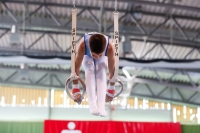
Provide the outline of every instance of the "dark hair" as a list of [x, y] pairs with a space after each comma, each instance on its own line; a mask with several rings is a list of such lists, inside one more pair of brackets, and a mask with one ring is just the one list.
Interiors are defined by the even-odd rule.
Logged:
[[93, 52], [97, 54], [98, 54], [102, 53], [105, 49], [106, 45], [106, 37], [105, 39], [104, 35], [98, 34], [93, 34], [90, 38], [89, 40], [89, 44], [91, 52]]

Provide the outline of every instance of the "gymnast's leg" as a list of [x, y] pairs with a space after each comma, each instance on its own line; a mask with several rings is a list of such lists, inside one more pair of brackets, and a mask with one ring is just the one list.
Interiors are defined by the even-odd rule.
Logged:
[[92, 58], [86, 55], [85, 55], [83, 59], [83, 65], [85, 72], [85, 78], [86, 90], [88, 98], [89, 105], [90, 111], [91, 114], [95, 115], [99, 115], [99, 113], [96, 103], [95, 85], [95, 78], [94, 63]]
[[97, 96], [98, 98], [97, 103], [99, 111], [99, 115], [103, 117], [107, 116], [107, 113], [105, 109], [105, 99], [107, 87], [107, 78], [106, 74], [107, 68], [107, 62], [108, 60], [106, 56], [101, 57], [99, 60], [96, 61], [96, 70], [97, 86]]

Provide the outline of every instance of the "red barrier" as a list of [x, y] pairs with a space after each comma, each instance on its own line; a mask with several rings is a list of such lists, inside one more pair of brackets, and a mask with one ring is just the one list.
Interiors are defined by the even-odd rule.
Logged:
[[154, 123], [148, 122], [126, 122], [106, 121], [70, 121], [50, 120], [46, 120], [44, 123], [44, 133], [181, 133], [181, 130], [180, 123], [171, 123], [173, 122], [166, 123], [168, 122], [164, 123], [160, 122], [161, 123], [155, 122]]

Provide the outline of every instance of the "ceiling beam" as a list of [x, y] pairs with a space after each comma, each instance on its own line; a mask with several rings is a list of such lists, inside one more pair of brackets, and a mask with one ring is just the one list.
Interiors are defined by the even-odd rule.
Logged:
[[[179, 46], [196, 48], [200, 48], [200, 45], [197, 45], [197, 42], [183, 39], [178, 38], [174, 37], [173, 40], [173, 44], [171, 44], [169, 37], [160, 37], [156, 34], [147, 37], [149, 38], [145, 41], [158, 44], [174, 45]], [[71, 31], [67, 30], [63, 30], [71, 27], [63, 27], [45, 26], [45, 24], [43, 28], [43, 25], [33, 25], [29, 24], [29, 26], [25, 28], [25, 31], [28, 32], [44, 33], [55, 34], [62, 34], [71, 35]], [[141, 31], [133, 30], [137, 28], [138, 27], [133, 28], [135, 27], [130, 28], [129, 26], [129, 30], [126, 30], [120, 29], [121, 36], [122, 35], [130, 36], [134, 36], [136, 37], [132, 38], [132, 41], [139, 41], [143, 42], [144, 41], [143, 36], [144, 38], [144, 35], [140, 33], [136, 33]], [[93, 27], [81, 26], [83, 24], [78, 24], [81, 25], [77, 27], [77, 35], [81, 36], [85, 34], [87, 32], [89, 32], [97, 30], [95, 27]], [[10, 30], [10, 28], [11, 24], [6, 26], [0, 24], [0, 29], [5, 30]], [[106, 33], [108, 34], [112, 34], [113, 32], [111, 31], [109, 32]], [[128, 27], [126, 28], [128, 29]], [[86, 27], [87, 29], [86, 31]]]
[[[174, 4], [166, 3], [155, 2], [151, 1], [137, 0], [118, 0], [118, 2], [124, 2], [138, 4], [146, 5], [150, 6], [148, 5], [153, 6], [166, 7], [170, 9], [179, 9], [193, 11], [200, 12], [200, 8], [198, 7], [183, 5]], [[109, 1], [113, 1], [113, 2], [116, 0], [106, 0]]]
[[[140, 4], [156, 6], [166, 7], [170, 8], [181, 9], [187, 10], [200, 12], [200, 8], [188, 6], [178, 5], [174, 4], [170, 4], [154, 2], [139, 0], [117, 0], [120, 2], [126, 2], [136, 4]], [[30, 5], [47, 6], [59, 7], [68, 8], [72, 8], [73, 6], [74, 5], [66, 4], [62, 4], [53, 2], [45, 3], [37, 1], [27, 1], [27, 4]], [[180, 15], [171, 15], [175, 18], [185, 19], [189, 19], [199, 21], [200, 19], [200, 18], [190, 16]], [[161, 13], [152, 12], [146, 11], [141, 11], [143, 14], [148, 15], [160, 16], [165, 17], [166, 15], [167, 14]], [[23, 1], [15, 0], [0, 0], [2, 2], [8, 3], [13, 3], [24, 4], [24, 2]], [[99, 7], [95, 6], [89, 6], [88, 8], [92, 10], [99, 10]], [[87, 7], [84, 5], [76, 5], [76, 8], [80, 9], [84, 9]], [[104, 8], [104, 11], [108, 11], [113, 12], [114, 10], [114, 8]], [[125, 9], [118, 9], [118, 12], [123, 13], [127, 13], [127, 10]], [[105, 0], [108, 1], [115, 1], [113, 0]]]
[[53, 57], [70, 57], [70, 53], [63, 52], [57, 51], [46, 51], [42, 50], [26, 49], [25, 47], [23, 53], [21, 53], [21, 48], [5, 47], [0, 47], [0, 56], [4, 55], [5, 57], [5, 55], [9, 56], [9, 55], [13, 56], [17, 55], [18, 56], [22, 55], [25, 56], [33, 56], [37, 57], [38, 56]]
[[200, 103], [195, 102], [185, 101], [174, 99], [161, 97], [157, 97], [143, 94], [132, 93], [131, 96], [135, 96], [144, 98], [157, 99], [166, 101], [180, 103], [193, 105], [197, 106], [195, 105], [200, 106]]
[[181, 89], [179, 90], [183, 89], [191, 91], [196, 91], [200, 92], [200, 87], [193, 87], [193, 86], [189, 84], [177, 83], [169, 82], [171, 83], [159, 82], [158, 80], [150, 79], [136, 78], [133, 80], [133, 82], [145, 84], [155, 84], [165, 86], [177, 88]]

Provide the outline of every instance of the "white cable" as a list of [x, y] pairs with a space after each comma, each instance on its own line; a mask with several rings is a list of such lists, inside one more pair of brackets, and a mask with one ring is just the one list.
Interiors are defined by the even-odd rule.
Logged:
[[73, 5], [75, 8], [75, 0], [73, 0]]
[[115, 52], [114, 50], [115, 62], [115, 70], [114, 74], [113, 79], [115, 82], [118, 78], [119, 64], [119, 36], [118, 21], [118, 15], [119, 13], [117, 11], [117, 0], [115, 0], [115, 5], [114, 20], [114, 48]]
[[114, 14], [114, 49], [115, 63], [115, 70], [114, 75], [112, 79], [114, 82], [115, 82], [118, 77], [119, 63], [119, 33], [118, 29], [119, 31], [118, 26], [118, 12], [115, 11]]
[[71, 41], [72, 39], [71, 48], [71, 76], [75, 78], [76, 77], [75, 68], [75, 63], [76, 49], [76, 24], [77, 10], [78, 9], [74, 8], [72, 10], [72, 37]]
[[115, 0], [115, 11], [117, 11], [117, 0]]

